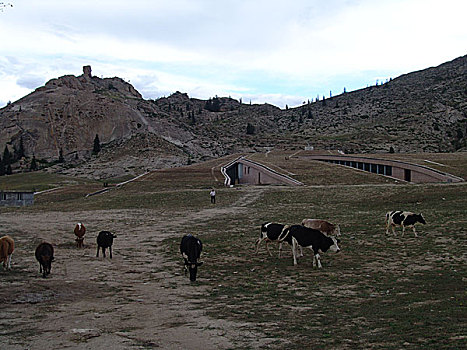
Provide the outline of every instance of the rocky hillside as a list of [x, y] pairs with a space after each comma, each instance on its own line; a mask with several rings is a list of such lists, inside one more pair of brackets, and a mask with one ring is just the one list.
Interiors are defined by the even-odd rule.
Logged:
[[[66, 161], [57, 168], [104, 178], [188, 163], [237, 152], [264, 151], [275, 147], [300, 149], [307, 145], [320, 149], [341, 149], [347, 152], [387, 152], [391, 149], [397, 152], [444, 152], [466, 149], [467, 119], [467, 55], [439, 66], [404, 75], [383, 84], [339, 95], [319, 101], [308, 102], [299, 107], [282, 110], [271, 105], [251, 105], [229, 98], [214, 97], [208, 101], [190, 98], [187, 94], [177, 92], [173, 95], [155, 100], [144, 100], [133, 86], [119, 78], [102, 79], [92, 76], [90, 67], [85, 67], [83, 75], [76, 77], [71, 75], [53, 79], [32, 93], [0, 110], [0, 147], [7, 145], [10, 150], [17, 149], [22, 141], [27, 159], [34, 157], [51, 162], [63, 154]], [[97, 156], [91, 154], [96, 134], [101, 142], [102, 150]]]

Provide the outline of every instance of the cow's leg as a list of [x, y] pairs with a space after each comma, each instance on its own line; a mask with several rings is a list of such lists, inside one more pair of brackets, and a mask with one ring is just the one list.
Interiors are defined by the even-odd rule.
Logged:
[[396, 236], [395, 225], [391, 225], [392, 232], [394, 236]]
[[320, 260], [320, 255], [319, 253], [313, 256], [315, 257], [317, 262], [318, 268], [322, 268], [322, 266]]
[[97, 252], [96, 257], [100, 256], [99, 255], [100, 246], [98, 244], [97, 248]]
[[279, 242], [279, 258], [281, 258], [282, 246], [283, 243], [281, 242]]
[[271, 257], [272, 255], [269, 249], [269, 240], [266, 240], [266, 246], [267, 252], [268, 252]]
[[255, 254], [257, 254], [259, 250], [259, 246], [263, 239], [262, 237], [261, 237], [257, 239], [255, 243]]
[[415, 229], [415, 225], [412, 226], [412, 227], [415, 237], [418, 237]]
[[12, 256], [11, 253], [8, 257], [8, 270], [12, 269], [11, 268], [11, 260]]
[[297, 265], [296, 252], [297, 247], [298, 243], [294, 237], [292, 240], [292, 245], [293, 261], [294, 265]]
[[102, 249], [104, 259], [106, 256], [105, 252], [105, 248], [103, 246]]
[[403, 224], [402, 226], [402, 236], [404, 236], [405, 231], [405, 227]]
[[110, 246], [109, 249], [110, 254], [110, 258], [112, 258], [112, 246]]
[[39, 262], [40, 266], [40, 273], [42, 273], [42, 264], [40, 263]]

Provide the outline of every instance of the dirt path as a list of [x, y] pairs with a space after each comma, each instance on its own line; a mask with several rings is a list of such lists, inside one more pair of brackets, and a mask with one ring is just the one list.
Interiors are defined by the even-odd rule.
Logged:
[[[69, 348], [78, 349], [135, 349], [150, 348], [173, 349], [223, 349], [239, 347], [255, 347], [261, 343], [261, 335], [247, 333], [240, 324], [208, 318], [201, 309], [211, 280], [193, 284], [183, 275], [181, 266], [165, 259], [160, 242], [167, 237], [180, 237], [182, 227], [196, 220], [207, 220], [220, 216], [231, 216], [246, 210], [246, 206], [258, 200], [265, 188], [239, 188], [244, 193], [240, 200], [226, 208], [214, 207], [177, 216], [162, 214], [149, 210], [122, 210], [82, 212], [6, 213], [0, 215], [1, 234], [8, 233], [15, 238], [17, 247], [13, 256], [12, 272], [1, 271], [0, 299], [2, 306], [0, 321], [0, 348], [17, 349]], [[53, 265], [51, 274], [46, 280], [39, 276], [38, 264], [34, 258], [34, 248], [42, 239], [54, 244], [56, 260]], [[94, 238], [102, 228], [117, 232], [113, 259], [96, 257]], [[73, 244], [72, 228], [77, 221], [88, 224], [84, 250], [77, 250]], [[181, 272], [175, 274], [169, 273], [174, 267]]]

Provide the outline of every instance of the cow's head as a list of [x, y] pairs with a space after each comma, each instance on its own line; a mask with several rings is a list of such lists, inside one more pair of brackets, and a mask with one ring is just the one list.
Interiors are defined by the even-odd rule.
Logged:
[[334, 231], [336, 236], [340, 236], [341, 235], [340, 226], [338, 224], [335, 226], [335, 230]]
[[340, 240], [334, 237], [329, 237], [329, 245], [330, 243], [329, 250], [332, 252], [338, 253], [340, 250], [338, 243], [340, 243]]
[[421, 213], [418, 215], [417, 214], [417, 218], [420, 223], [425, 224], [426, 224], [426, 222]]

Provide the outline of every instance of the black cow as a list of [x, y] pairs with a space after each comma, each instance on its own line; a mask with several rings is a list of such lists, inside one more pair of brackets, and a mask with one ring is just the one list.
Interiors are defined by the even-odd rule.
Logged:
[[46, 275], [50, 274], [52, 261], [54, 261], [54, 250], [53, 246], [49, 243], [45, 242], [41, 242], [37, 247], [35, 251], [35, 256], [38, 261], [40, 265], [40, 273], [43, 273], [43, 276], [45, 279]]
[[113, 239], [117, 237], [117, 236], [108, 231], [102, 231], [98, 233], [97, 242], [97, 252], [96, 257], [98, 257], [100, 248], [102, 248], [102, 250], [104, 258], [106, 257], [105, 253], [105, 249], [109, 247], [110, 254], [110, 258], [112, 258], [112, 249]]
[[415, 223], [427, 224], [421, 213], [419, 214], [415, 214], [411, 212], [405, 211], [393, 211], [386, 213], [386, 234], [390, 233], [389, 232], [389, 226], [391, 226], [393, 235], [396, 235], [395, 230], [395, 226], [402, 226], [402, 236], [405, 232], [405, 227], [412, 227], [415, 237], [418, 237], [415, 228]]
[[329, 250], [336, 253], [340, 251], [338, 244], [341, 241], [333, 237], [329, 237], [318, 230], [313, 229], [300, 225], [293, 225], [285, 229], [279, 240], [284, 240], [288, 238], [292, 240], [292, 248], [294, 263], [295, 266], [297, 264], [296, 253], [297, 245], [303, 247], [307, 247], [313, 250], [313, 267], [315, 267], [317, 262], [318, 268], [322, 267], [320, 259], [319, 251], [325, 252]]
[[202, 262], [198, 262], [198, 260], [202, 251], [202, 241], [190, 234], [183, 236], [180, 245], [180, 251], [184, 259], [185, 272], [186, 274], [187, 266], [190, 273], [190, 281], [196, 281], [197, 267], [202, 265]]
[[[255, 253], [257, 254], [259, 250], [259, 246], [262, 241], [266, 241], [266, 248], [270, 256], [272, 256], [268, 246], [270, 242], [279, 242], [279, 258], [281, 257], [282, 245], [283, 241], [286, 241], [292, 247], [292, 241], [290, 237], [286, 236], [283, 240], [279, 240], [279, 238], [286, 228], [290, 226], [277, 223], [268, 222], [261, 225], [260, 237], [256, 240], [255, 245]], [[301, 250], [301, 256], [303, 256], [303, 252]]]

